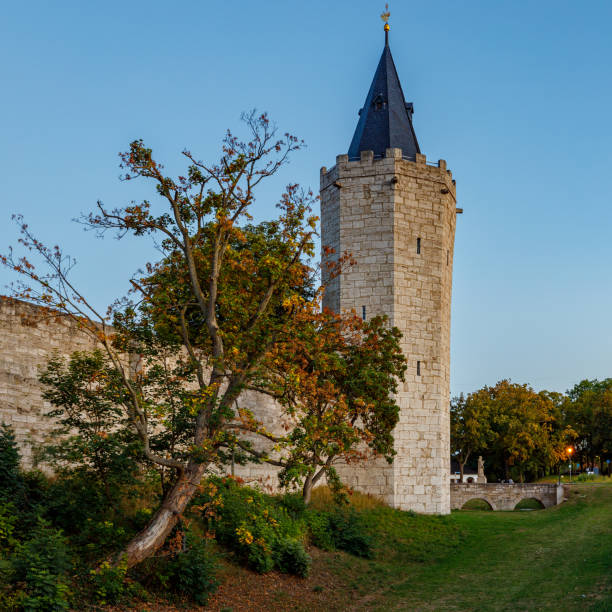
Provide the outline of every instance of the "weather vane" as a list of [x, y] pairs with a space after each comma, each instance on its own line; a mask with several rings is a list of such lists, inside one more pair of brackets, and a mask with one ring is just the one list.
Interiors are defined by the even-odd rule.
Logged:
[[380, 15], [381, 19], [385, 22], [384, 30], [387, 31], [389, 30], [389, 26], [388, 22], [390, 15], [388, 2], [385, 5], [385, 12], [384, 12]]
[[390, 27], [388, 21], [390, 16], [389, 7], [388, 3], [386, 4], [385, 5], [385, 12], [384, 12], [380, 15], [382, 20], [384, 21], [385, 41], [385, 46], [388, 46], [388, 41], [389, 31]]

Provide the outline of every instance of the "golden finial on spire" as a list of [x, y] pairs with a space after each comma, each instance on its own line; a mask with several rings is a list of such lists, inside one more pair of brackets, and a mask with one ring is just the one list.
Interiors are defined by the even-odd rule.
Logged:
[[385, 22], [384, 28], [385, 32], [388, 32], [390, 28], [388, 22], [390, 15], [388, 2], [385, 5], [385, 12], [384, 12], [380, 15], [381, 19]]

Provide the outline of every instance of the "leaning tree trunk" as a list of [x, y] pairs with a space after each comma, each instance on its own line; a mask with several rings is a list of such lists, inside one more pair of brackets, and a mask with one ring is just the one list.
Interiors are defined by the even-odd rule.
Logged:
[[128, 568], [138, 564], [152, 555], [162, 546], [194, 495], [198, 491], [200, 482], [206, 469], [206, 465], [200, 464], [194, 464], [189, 466], [166, 495], [160, 507], [155, 513], [145, 528], [132, 539], [117, 557], [117, 563], [126, 562]]
[[[327, 467], [322, 467], [318, 472], [314, 473], [310, 473], [306, 478], [303, 487], [303, 500], [305, 505], [309, 505], [313, 488], [325, 473]], [[329, 468], [330, 461], [325, 465]]]
[[313, 484], [313, 474], [309, 474], [306, 478], [304, 482], [303, 489], [303, 500], [305, 505], [309, 505], [311, 500], [311, 496]]

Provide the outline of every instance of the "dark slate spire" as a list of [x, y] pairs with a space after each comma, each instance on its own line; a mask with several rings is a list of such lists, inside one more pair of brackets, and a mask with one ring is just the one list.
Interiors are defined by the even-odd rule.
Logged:
[[384, 156], [386, 148], [400, 148], [404, 158], [413, 158], [420, 150], [412, 123], [413, 103], [406, 103], [388, 43], [388, 34], [389, 26], [385, 23], [385, 46], [363, 108], [359, 111], [360, 116], [348, 153], [350, 159], [359, 158], [361, 151], [373, 150], [376, 157]]

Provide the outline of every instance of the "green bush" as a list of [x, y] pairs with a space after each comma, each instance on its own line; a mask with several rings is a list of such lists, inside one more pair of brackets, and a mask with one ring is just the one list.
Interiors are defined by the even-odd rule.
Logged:
[[24, 485], [20, 470], [20, 456], [13, 431], [10, 427], [3, 423], [0, 427], [0, 500], [10, 500], [19, 505], [22, 501], [23, 497]]
[[17, 515], [16, 508], [13, 503], [0, 504], [0, 554], [8, 552], [14, 549], [17, 544], [17, 541], [14, 535], [18, 517]]
[[46, 568], [37, 567], [36, 563], [32, 563], [29, 569], [27, 579], [27, 595], [21, 603], [23, 612], [61, 612], [70, 608], [68, 600], [69, 593], [69, 589], [65, 579]]
[[96, 601], [103, 605], [110, 604], [114, 604], [120, 601], [126, 590], [126, 584], [125, 580], [127, 571], [127, 562], [122, 562], [116, 565], [111, 565], [109, 561], [105, 561], [97, 568], [90, 571], [90, 578], [93, 589], [93, 596]]
[[99, 558], [122, 547], [127, 540], [129, 536], [125, 529], [108, 520], [98, 521], [88, 518], [78, 538], [78, 542], [89, 552], [93, 558]]
[[232, 478], [220, 479], [209, 479], [209, 485], [213, 484], [212, 493], [202, 494], [195, 504], [209, 509], [218, 495], [214, 518], [209, 525], [214, 531], [219, 542], [233, 551], [242, 562], [255, 571], [263, 573], [276, 567], [280, 571], [302, 576], [306, 575], [310, 566], [310, 560], [302, 544], [305, 534], [309, 534], [311, 543], [324, 550], [342, 550], [354, 555], [365, 558], [373, 558], [373, 541], [364, 522], [353, 508], [340, 505], [328, 513], [305, 507], [301, 495], [287, 494], [281, 497], [268, 496], [248, 487], [241, 487]]
[[249, 543], [244, 546], [244, 550], [241, 552], [242, 556], [246, 561], [247, 566], [254, 571], [261, 573], [266, 573], [270, 571], [274, 568], [274, 561], [269, 547], [263, 539], [254, 543]]
[[22, 612], [24, 603], [27, 598], [27, 594], [24, 589], [8, 590], [6, 587], [4, 590], [0, 590], [0, 609], [4, 612]]
[[220, 495], [221, 503], [216, 506], [216, 515], [209, 525], [214, 531], [219, 542], [233, 551], [241, 561], [256, 572], [266, 573], [275, 567], [275, 548], [279, 542], [286, 539], [303, 540], [306, 527], [303, 520], [293, 520], [283, 502], [247, 487], [241, 487], [232, 478], [210, 480], [214, 485], [214, 493], [208, 492], [195, 501], [196, 505], [209, 506], [215, 495]]
[[29, 539], [17, 546], [11, 560], [13, 574], [12, 578], [14, 583], [25, 583], [25, 597], [22, 603], [24, 612], [45, 611], [53, 612], [65, 610], [69, 608], [68, 598], [69, 592], [66, 576], [71, 566], [71, 561], [66, 541], [64, 537], [60, 531], [52, 528], [46, 521], [40, 518]]
[[44, 516], [68, 535], [73, 546], [78, 549], [81, 559], [86, 562], [95, 563], [107, 555], [120, 549], [146, 522], [144, 510], [126, 508], [125, 499], [110, 503], [107, 496], [101, 491], [101, 485], [94, 480], [87, 478], [80, 474], [62, 475], [48, 485], [44, 493], [44, 498], [40, 505]]
[[[102, 521], [110, 519], [114, 505], [109, 503], [97, 482], [81, 475], [62, 475], [49, 484], [43, 503], [45, 516], [66, 533], [75, 536], [78, 541], [80, 535], [88, 531], [88, 521]], [[87, 541], [86, 537], [83, 542]]]
[[370, 559], [374, 556], [373, 545], [373, 539], [367, 532], [367, 528], [355, 510], [351, 509], [339, 509], [329, 514], [329, 527], [332, 539], [336, 548], [344, 551], [356, 556]]
[[188, 533], [187, 538], [187, 550], [176, 555], [168, 562], [167, 573], [168, 585], [175, 593], [188, 597], [198, 604], [206, 605], [210, 594], [216, 591], [219, 585], [216, 575], [218, 565], [215, 557], [209, 550], [205, 542]]
[[369, 559], [373, 557], [373, 538], [368, 534], [369, 529], [354, 509], [345, 507], [339, 507], [330, 512], [322, 512], [308, 509], [305, 513], [304, 517], [309, 529], [311, 541], [317, 547], [327, 551], [342, 550], [353, 555]]
[[301, 518], [306, 510], [306, 506], [302, 495], [298, 493], [285, 493], [280, 499], [281, 506], [285, 508], [292, 519], [296, 520]]
[[306, 552], [302, 543], [293, 539], [284, 539], [279, 541], [275, 544], [274, 551], [274, 558], [275, 564], [278, 570], [284, 573], [296, 575], [302, 577], [306, 577], [309, 573], [311, 562], [311, 558]]
[[304, 517], [309, 529], [311, 543], [324, 551], [332, 551], [336, 549], [330, 523], [329, 513], [326, 513], [312, 510], [308, 510], [304, 513]]

